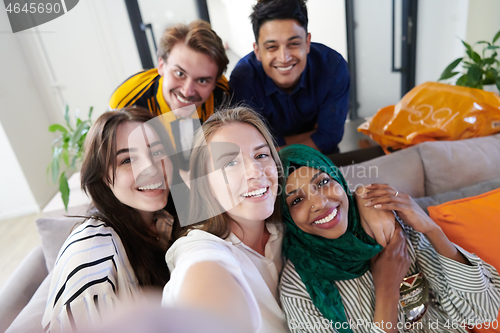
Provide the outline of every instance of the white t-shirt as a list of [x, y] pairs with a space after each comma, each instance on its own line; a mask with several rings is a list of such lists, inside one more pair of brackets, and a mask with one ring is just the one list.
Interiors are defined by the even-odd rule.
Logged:
[[206, 261], [215, 261], [228, 270], [238, 282], [242, 288], [248, 302], [252, 318], [252, 325], [255, 332], [263, 333], [270, 332], [274, 333], [289, 332], [284, 316], [279, 304], [278, 290], [278, 284], [283, 263], [281, 252], [283, 233], [283, 224], [266, 224], [267, 228], [270, 233], [269, 239], [265, 247], [265, 257], [243, 244], [233, 233], [225, 240], [201, 230], [191, 230], [188, 235], [177, 240], [167, 252], [166, 260], [171, 273], [171, 278], [164, 288], [162, 306], [175, 306], [184, 277], [189, 268], [196, 263]]

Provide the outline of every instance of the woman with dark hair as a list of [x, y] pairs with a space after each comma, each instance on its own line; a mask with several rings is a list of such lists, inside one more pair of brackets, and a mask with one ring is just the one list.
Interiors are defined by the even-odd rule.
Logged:
[[81, 188], [91, 197], [93, 207], [85, 217], [84, 222], [76, 226], [62, 247], [55, 265], [46, 308], [42, 323], [45, 331], [55, 332], [76, 330], [103, 319], [121, 303], [137, 299], [144, 287], [162, 287], [169, 279], [169, 271], [164, 259], [166, 251], [170, 245], [172, 230], [178, 222], [174, 222], [175, 213], [170, 194], [171, 185], [179, 182], [178, 169], [173, 157], [174, 152], [162, 123], [146, 109], [129, 107], [104, 113], [94, 123], [87, 135], [85, 145], [85, 154], [81, 170]]
[[[285, 180], [282, 196], [283, 217], [287, 230], [283, 243], [286, 262], [280, 283], [280, 296], [291, 332], [433, 332], [466, 332], [465, 326], [496, 320], [500, 304], [500, 278], [495, 268], [450, 242], [438, 225], [407, 195], [399, 192], [386, 184], [374, 184], [366, 187], [366, 192], [359, 196], [352, 195], [339, 169], [323, 154], [305, 145], [290, 145], [279, 152], [283, 165]], [[367, 234], [361, 222], [371, 210], [397, 218], [396, 228], [385, 249]]]

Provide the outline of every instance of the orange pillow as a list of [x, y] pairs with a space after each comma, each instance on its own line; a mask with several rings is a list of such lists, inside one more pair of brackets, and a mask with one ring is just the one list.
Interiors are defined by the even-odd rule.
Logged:
[[[442, 229], [451, 241], [468, 251], [477, 255], [486, 262], [490, 264], [500, 271], [500, 258], [498, 255], [500, 248], [498, 237], [500, 233], [500, 188], [474, 197], [465, 198], [449, 202], [436, 206], [432, 206], [428, 207], [429, 215]], [[495, 332], [500, 333], [500, 328], [495, 321], [493, 327], [499, 327], [494, 329], [476, 328], [472, 329], [473, 332]], [[500, 316], [496, 319], [500, 322]]]

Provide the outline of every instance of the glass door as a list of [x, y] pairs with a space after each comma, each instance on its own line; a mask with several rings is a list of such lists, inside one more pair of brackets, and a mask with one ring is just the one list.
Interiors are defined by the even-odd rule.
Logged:
[[156, 54], [157, 44], [160, 40], [163, 32], [166, 28], [177, 23], [189, 23], [194, 20], [202, 18], [208, 21], [208, 16], [206, 6], [206, 0], [185, 0], [181, 1], [175, 0], [164, 0], [160, 1], [154, 0], [125, 0], [135, 39], [142, 64], [145, 69], [153, 68], [157, 67], [157, 58]]
[[351, 107], [351, 117], [353, 109], [357, 109], [352, 118], [373, 116], [378, 109], [398, 102], [401, 97], [415, 85], [416, 13], [418, 0], [346, 0], [352, 11], [350, 19], [348, 11], [348, 35], [350, 28], [353, 32], [354, 56], [349, 59], [354, 62], [354, 76], [351, 68], [351, 80], [354, 86], [357, 102], [351, 100], [351, 104], [356, 103], [357, 108]]

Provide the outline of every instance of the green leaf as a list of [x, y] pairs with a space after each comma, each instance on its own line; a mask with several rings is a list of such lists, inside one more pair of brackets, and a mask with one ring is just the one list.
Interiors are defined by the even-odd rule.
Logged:
[[489, 68], [485, 73], [485, 77], [483, 81], [483, 85], [496, 84], [496, 81], [498, 77], [498, 73], [496, 69], [492, 68]]
[[475, 87], [480, 84], [481, 79], [483, 74], [483, 71], [481, 67], [476, 65], [477, 66], [471, 66], [467, 72], [467, 82], [471, 87]]
[[82, 136], [81, 136], [79, 141], [78, 142], [79, 149], [83, 150], [83, 146], [84, 146], [85, 139], [89, 130], [89, 128], [87, 128], [82, 131]]
[[496, 62], [494, 61], [497, 59], [491, 58], [488, 58], [484, 59], [484, 64], [486, 65], [490, 65]]
[[496, 85], [500, 92], [500, 77], [498, 77], [496, 81]]
[[485, 49], [489, 50], [493, 50], [498, 49], [500, 48], [500, 46], [490, 45], [492, 46], [489, 46]]
[[491, 45], [491, 43], [487, 41], [479, 41], [475, 44], [486, 44]]
[[472, 55], [474, 51], [473, 52], [472, 48], [469, 44], [462, 40], [463, 45], [466, 47], [466, 51], [470, 59], [471, 58], [472, 60], [473, 56]]
[[53, 183], [56, 183], [59, 175], [59, 154], [58, 152], [59, 148], [54, 149], [54, 151], [51, 166], [52, 175], [52, 179]]
[[489, 68], [486, 72], [484, 76], [483, 84], [485, 85], [488, 84], [495, 84], [498, 77], [498, 72], [493, 68]]
[[85, 122], [81, 122], [77, 127], [73, 133], [70, 139], [69, 143], [72, 148], [76, 143], [78, 143], [82, 135], [86, 133], [88, 131], [87, 126], [88, 128], [88, 124]]
[[458, 72], [452, 72], [448, 73], [443, 73], [439, 80], [445, 80], [453, 77], [458, 74], [460, 73]]
[[70, 124], [69, 109], [69, 105], [66, 105], [65, 109], [64, 118], [69, 129], [71, 130], [72, 128]]
[[81, 154], [79, 151], [73, 158], [71, 164], [71, 168], [75, 168], [76, 164], [76, 160], [77, 161], [80, 156], [81, 158]]
[[89, 111], [88, 118], [89, 123], [91, 123], [91, 118], [93, 111], [93, 106], [91, 106]]
[[467, 77], [465, 74], [463, 75], [458, 79], [457, 78], [456, 85], [459, 86], [466, 86], [464, 87], [468, 86], [467, 83]]
[[59, 124], [54, 124], [50, 125], [49, 128], [48, 128], [50, 132], [54, 132], [59, 131], [63, 133], [64, 134], [68, 132], [68, 130], [63, 126]]
[[61, 155], [63, 160], [67, 167], [68, 165], [69, 167], [69, 151], [67, 149], [63, 149], [62, 153]]
[[483, 80], [483, 85], [489, 85], [494, 84], [497, 82], [493, 79], [491, 79], [487, 78]]
[[500, 37], [500, 30], [499, 30], [494, 37], [492, 43], [494, 44]]
[[472, 60], [479, 65], [482, 65], [482, 60], [479, 54], [475, 52], [473, 52], [472, 55]]
[[59, 180], [59, 190], [61, 194], [62, 199], [65, 207], [65, 211], [67, 212], [70, 191], [67, 178], [65, 174], [65, 172], [63, 172], [60, 177]]
[[464, 58], [459, 58], [455, 60], [451, 63], [451, 64], [447, 66], [441, 75], [441, 77], [439, 78], [439, 82], [441, 80], [444, 80], [453, 76], [454, 75], [450, 76], [451, 75], [453, 70], [463, 59]]
[[83, 121], [79, 118], [77, 118], [76, 120], [76, 124], [77, 126]]
[[64, 137], [60, 136], [53, 141], [51, 146], [52, 146], [53, 149], [56, 145], [57, 146], [58, 143], [62, 141], [63, 138]]

